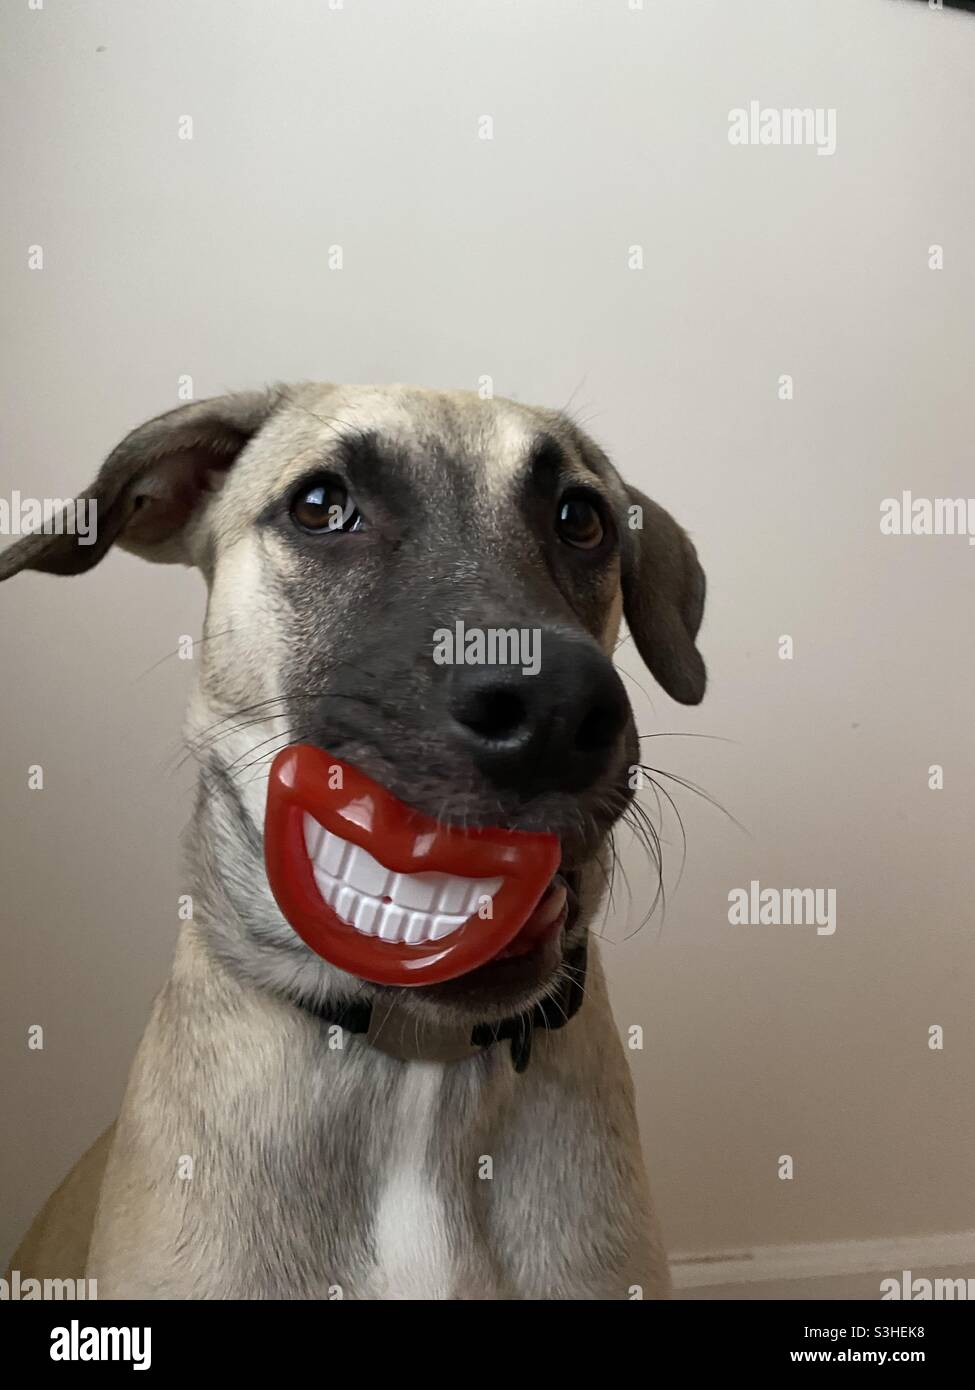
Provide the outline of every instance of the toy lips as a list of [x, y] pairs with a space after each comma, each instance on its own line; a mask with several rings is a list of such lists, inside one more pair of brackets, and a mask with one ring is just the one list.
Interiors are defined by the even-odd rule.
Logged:
[[404, 986], [438, 983], [460, 976], [503, 954], [518, 954], [555, 930], [565, 913], [565, 890], [559, 887], [546, 894], [560, 863], [560, 841], [555, 835], [489, 828], [465, 829], [444, 824], [406, 805], [359, 770], [314, 746], [297, 743], [282, 750], [272, 762], [265, 823], [265, 859], [270, 886], [284, 917], [312, 950], [335, 966], [375, 983]]

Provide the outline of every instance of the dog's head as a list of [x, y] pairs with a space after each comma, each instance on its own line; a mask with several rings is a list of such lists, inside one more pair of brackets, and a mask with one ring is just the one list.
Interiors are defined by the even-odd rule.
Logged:
[[623, 482], [603, 452], [564, 415], [499, 399], [399, 387], [359, 388], [309, 385], [228, 396], [181, 407], [136, 429], [114, 450], [83, 498], [97, 503], [97, 530], [89, 545], [60, 533], [25, 536], [0, 556], [0, 580], [26, 568], [71, 575], [92, 567], [114, 543], [150, 559], [196, 564], [208, 580], [209, 604], [187, 734], [203, 768], [198, 819], [215, 947], [254, 978], [305, 996], [383, 992], [325, 966], [287, 927], [268, 892], [260, 854], [268, 762], [286, 743], [312, 743], [357, 766], [404, 802], [445, 823], [552, 832], [560, 838], [569, 905], [560, 937], [442, 985], [407, 991], [411, 1009], [479, 1019], [504, 1016], [542, 997], [556, 980], [566, 943], [585, 930], [576, 902], [608, 832], [627, 806], [639, 751], [629, 700], [611, 659], [623, 614], [642, 657], [662, 687], [679, 702], [698, 703], [705, 692], [705, 668], [694, 644], [704, 605], [704, 577], [691, 542], [666, 511]]

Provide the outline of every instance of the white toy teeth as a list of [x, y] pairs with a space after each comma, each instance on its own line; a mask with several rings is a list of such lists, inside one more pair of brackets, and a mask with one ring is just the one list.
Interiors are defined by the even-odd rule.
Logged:
[[504, 881], [499, 877], [477, 879], [437, 872], [399, 873], [387, 868], [365, 849], [325, 829], [307, 812], [304, 818], [305, 844], [321, 896], [343, 921], [365, 935], [378, 937], [382, 941], [416, 944], [444, 939], [462, 926], [476, 911], [487, 917], [492, 913], [493, 898]]

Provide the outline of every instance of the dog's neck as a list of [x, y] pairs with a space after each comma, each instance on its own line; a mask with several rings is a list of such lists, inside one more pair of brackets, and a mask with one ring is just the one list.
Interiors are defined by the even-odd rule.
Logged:
[[396, 1008], [396, 997], [389, 1003], [352, 1002], [311, 1006], [311, 1011], [321, 1018], [355, 1034], [364, 1034], [367, 1042], [399, 1060], [448, 1062], [462, 1060], [488, 1048], [510, 1042], [512, 1064], [518, 1074], [526, 1069], [531, 1059], [532, 1040], [536, 1030], [557, 1030], [570, 1021], [583, 1003], [587, 957], [587, 938], [583, 938], [565, 953], [566, 972], [555, 990], [532, 1007], [496, 1022], [481, 1022], [471, 1026], [452, 1023], [419, 1022]]

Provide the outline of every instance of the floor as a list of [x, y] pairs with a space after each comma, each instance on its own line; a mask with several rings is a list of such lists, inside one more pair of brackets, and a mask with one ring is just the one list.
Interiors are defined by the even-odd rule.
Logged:
[[[753, 1283], [743, 1282], [683, 1289], [674, 1288], [674, 1299], [699, 1301], [720, 1300], [845, 1300], [856, 1301], [881, 1300], [881, 1279], [897, 1276], [898, 1271], [890, 1271], [885, 1274], [877, 1273], [826, 1276], [814, 1278], [782, 1280], [774, 1283], [758, 1282]], [[975, 1265], [940, 1267], [936, 1270], [915, 1269], [911, 1272], [913, 1278], [971, 1280], [970, 1289], [975, 1296]]]

